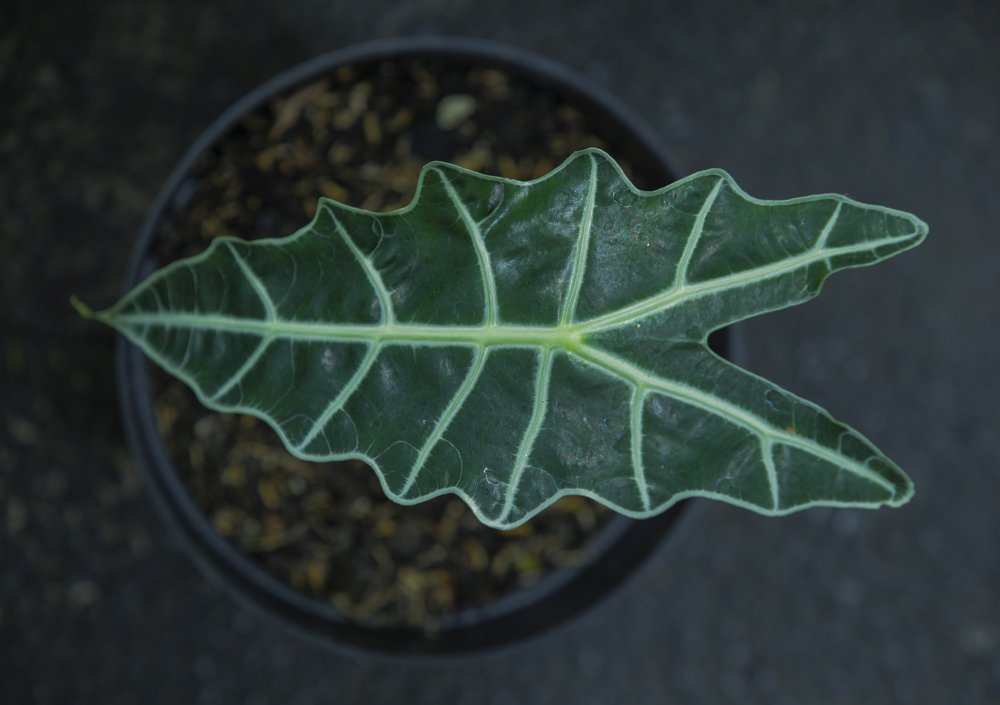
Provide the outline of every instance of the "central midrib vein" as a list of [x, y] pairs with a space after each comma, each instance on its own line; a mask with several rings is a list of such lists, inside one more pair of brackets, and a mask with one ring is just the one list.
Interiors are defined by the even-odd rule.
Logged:
[[189, 313], [133, 314], [126, 313], [113, 316], [113, 322], [121, 326], [146, 326], [211, 330], [297, 340], [317, 340], [337, 342], [353, 341], [379, 343], [423, 343], [443, 345], [473, 344], [478, 345], [529, 345], [543, 347], [561, 347], [572, 351], [582, 341], [577, 325], [555, 326], [484, 325], [464, 326], [396, 323], [390, 324], [337, 324], [244, 318], [217, 314]]

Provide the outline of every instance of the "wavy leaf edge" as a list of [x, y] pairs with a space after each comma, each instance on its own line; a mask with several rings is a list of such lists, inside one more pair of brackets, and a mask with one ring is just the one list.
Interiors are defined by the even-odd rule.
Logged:
[[[576, 160], [584, 157], [602, 159], [614, 169], [619, 179], [634, 196], [653, 199], [705, 177], [716, 177], [737, 195], [749, 203], [765, 206], [784, 206], [830, 199], [844, 205], [907, 219], [915, 225], [907, 245], [888, 255], [864, 263], [845, 265], [845, 268], [867, 267], [920, 244], [928, 234], [929, 226], [913, 214], [892, 208], [864, 203], [841, 194], [823, 193], [784, 199], [759, 199], [745, 192], [727, 171], [717, 168], [698, 171], [657, 189], [647, 191], [636, 187], [615, 160], [599, 148], [589, 148], [574, 153], [553, 170], [537, 178], [525, 181], [480, 173], [443, 161], [430, 161], [421, 168], [413, 198], [403, 207], [386, 212], [370, 211], [323, 197], [319, 198], [315, 215], [309, 223], [288, 236], [262, 238], [249, 241], [230, 236], [216, 237], [200, 254], [169, 263], [148, 276], [111, 307], [95, 312], [74, 296], [71, 302], [81, 316], [101, 321], [119, 332], [162, 368], [182, 381], [193, 391], [202, 405], [216, 412], [250, 414], [262, 420], [277, 433], [286, 449], [295, 457], [308, 462], [360, 460], [374, 470], [382, 490], [389, 499], [402, 505], [414, 505], [442, 495], [453, 494], [462, 499], [484, 525], [501, 530], [514, 528], [527, 521], [563, 497], [572, 495], [587, 497], [627, 517], [641, 519], [652, 517], [689, 498], [709, 498], [766, 516], [782, 516], [813, 507], [877, 508], [886, 505], [898, 508], [914, 496], [913, 482], [894, 464], [882, 457], [899, 475], [902, 485], [893, 489], [893, 496], [885, 501], [841, 501], [821, 499], [790, 506], [769, 509], [731, 495], [701, 489], [677, 492], [664, 502], [640, 511], [623, 506], [595, 491], [573, 487], [561, 489], [511, 522], [486, 515], [476, 499], [459, 487], [446, 487], [413, 497], [394, 492], [377, 458], [362, 452], [334, 453], [321, 458], [306, 452], [287, 436], [279, 421], [255, 407], [219, 403], [201, 390], [191, 376], [165, 358], [150, 344], [117, 320], [118, 312], [132, 299], [181, 268], [204, 262], [219, 250], [234, 245], [286, 245], [314, 231], [325, 211], [332, 208], [375, 218], [403, 216], [420, 207], [426, 181], [443, 169], [487, 181], [519, 187], [532, 186], [555, 178]], [[705, 332], [700, 342], [716, 360], [779, 391], [790, 399], [828, 417], [824, 409], [721, 357], [707, 347], [707, 339], [716, 328]], [[725, 325], [731, 325], [758, 315], [791, 307], [803, 301], [793, 301], [745, 315]], [[847, 430], [874, 447], [868, 439], [850, 426], [836, 421]], [[810, 298], [818, 296], [831, 270], [821, 281]], [[575, 352], [571, 345], [562, 345], [562, 351]], [[608, 328], [628, 325], [628, 320]]]

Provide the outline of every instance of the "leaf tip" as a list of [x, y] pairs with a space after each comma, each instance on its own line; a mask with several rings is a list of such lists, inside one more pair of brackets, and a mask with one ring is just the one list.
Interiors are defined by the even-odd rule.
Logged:
[[887, 217], [891, 219], [894, 227], [889, 230], [889, 234], [896, 239], [900, 246], [897, 252], [915, 247], [923, 242], [929, 231], [929, 227], [927, 223], [913, 213], [886, 208], [883, 210]]
[[892, 497], [888, 500], [887, 504], [891, 507], [898, 508], [908, 503], [915, 496], [915, 488], [912, 482], [909, 478], [905, 476], [905, 483], [894, 492]]
[[910, 214], [910, 216], [915, 227], [915, 231], [914, 235], [916, 243], [918, 244], [924, 240], [928, 234], [930, 229], [928, 224], [916, 215]]

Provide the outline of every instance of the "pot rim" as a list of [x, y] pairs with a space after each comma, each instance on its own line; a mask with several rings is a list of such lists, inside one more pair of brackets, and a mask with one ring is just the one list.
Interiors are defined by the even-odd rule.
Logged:
[[[344, 618], [336, 609], [300, 592], [271, 575], [214, 530], [194, 502], [168, 456], [157, 428], [147, 371], [149, 366], [140, 350], [118, 335], [116, 342], [116, 372], [119, 401], [128, 442], [138, 461], [154, 504], [204, 574], [253, 607], [342, 652], [355, 655], [361, 652], [388, 658], [438, 657], [500, 651], [574, 618], [634, 576], [660, 544], [662, 537], [684, 512], [685, 502], [653, 518], [637, 521], [614, 514], [608, 527], [593, 536], [586, 549], [600, 560], [555, 570], [534, 586], [519, 589], [484, 608], [459, 612], [443, 627], [440, 636], [430, 639], [416, 630], [364, 628]], [[126, 292], [151, 272], [151, 263], [146, 254], [162, 220], [196, 161], [247, 114], [277, 94], [340, 66], [406, 58], [441, 57], [498, 66], [550, 90], [565, 91], [568, 101], [598, 107], [626, 138], [647, 152], [649, 164], [672, 180], [678, 172], [666, 156], [652, 130], [607, 91], [553, 60], [510, 46], [487, 40], [445, 37], [424, 37], [375, 40], [324, 53], [278, 74], [231, 105], [189, 147], [153, 201], [131, 255], [124, 284]]]

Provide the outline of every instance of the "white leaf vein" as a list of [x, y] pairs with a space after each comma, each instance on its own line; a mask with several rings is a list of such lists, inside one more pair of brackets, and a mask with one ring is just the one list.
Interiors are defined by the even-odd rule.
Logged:
[[780, 509], [780, 491], [777, 474], [774, 462], [773, 451], [773, 442], [759, 435], [759, 443], [769, 488], [772, 504], [771, 509], [776, 512]]
[[576, 246], [571, 257], [571, 264], [572, 270], [566, 295], [560, 315], [559, 325], [568, 325], [574, 318], [585, 276], [587, 261], [589, 254], [597, 187], [597, 162], [593, 155], [589, 155], [590, 169], [588, 181], [588, 186], [583, 207]]
[[439, 169], [433, 169], [439, 178], [448, 196], [464, 225], [473, 244], [479, 270], [481, 275], [484, 298], [484, 324], [489, 325], [496, 325], [499, 320], [498, 298], [496, 285], [489, 254], [480, 227], [473, 219], [467, 207], [446, 175]]
[[539, 360], [536, 376], [531, 416], [523, 434], [508, 483], [503, 508], [498, 521], [505, 523], [513, 509], [519, 485], [527, 466], [528, 461], [536, 439], [541, 430], [548, 405], [547, 398], [551, 377], [553, 354], [552, 348], [546, 348], [539, 353]]
[[244, 378], [263, 356], [273, 339], [271, 335], [264, 335], [261, 339], [256, 347], [236, 372], [232, 375], [209, 397], [210, 401], [216, 402], [226, 395], [230, 390]]
[[373, 343], [367, 351], [364, 359], [349, 379], [317, 419], [297, 447], [300, 452], [304, 452], [333, 416], [340, 410], [361, 384], [379, 355], [382, 345]]
[[686, 286], [691, 260], [703, 233], [707, 217], [724, 184], [724, 179], [719, 178], [712, 190], [705, 199], [693, 224], [675, 271], [674, 284], [675, 288]]
[[277, 311], [274, 303], [269, 293], [258, 275], [238, 252], [231, 242], [226, 241], [226, 245], [231, 255], [258, 296], [264, 308], [266, 317], [270, 321], [274, 321], [278, 319]]
[[374, 290], [380, 306], [380, 322], [392, 325], [395, 321], [395, 313], [389, 292], [380, 274], [370, 259], [357, 246], [331, 208], [325, 207], [340, 238], [349, 249], [354, 257], [361, 267]]
[[460, 410], [480, 379], [488, 356], [488, 349], [483, 347], [477, 347], [467, 373], [461, 384], [436, 422], [430, 434], [419, 451], [418, 456], [411, 469], [404, 485], [399, 494], [403, 497], [409, 492], [430, 455]]
[[635, 385], [633, 389], [630, 410], [631, 455], [635, 479], [644, 511], [649, 511], [651, 507], [651, 502], [649, 494], [649, 488], [646, 480], [643, 456], [642, 437], [642, 419], [645, 390], [642, 386]]

